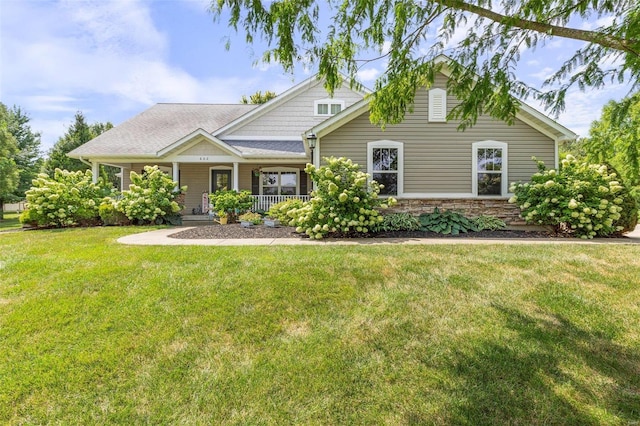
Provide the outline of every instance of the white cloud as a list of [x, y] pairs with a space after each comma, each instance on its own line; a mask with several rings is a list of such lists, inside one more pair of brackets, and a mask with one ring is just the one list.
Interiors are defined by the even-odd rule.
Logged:
[[[90, 121], [111, 121], [117, 123], [157, 102], [238, 102], [248, 84], [258, 84], [239, 77], [221, 78], [197, 77], [169, 62], [169, 37], [156, 27], [151, 14], [152, 3], [145, 1], [73, 1], [65, 0], [60, 2], [3, 2], [0, 59], [2, 66], [0, 98], [5, 102], [18, 104], [31, 113], [33, 130], [42, 131], [43, 149], [48, 149], [64, 132], [76, 111], [82, 110]], [[90, 117], [87, 113], [93, 109], [96, 113]]]
[[375, 68], [368, 68], [366, 69], [362, 69], [358, 71], [357, 76], [358, 80], [364, 83], [367, 82], [371, 82], [376, 80], [377, 78], [381, 73], [381, 71]]
[[550, 77], [555, 71], [555, 70], [549, 67], [545, 67], [534, 73], [530, 73], [529, 76], [530, 76], [536, 79], [536, 80], [543, 81]]
[[78, 109], [72, 106], [80, 101], [76, 97], [63, 96], [34, 95], [29, 96], [24, 96], [21, 105], [25, 110], [30, 111], [64, 112], [74, 112]]
[[582, 137], [588, 136], [590, 126], [593, 121], [598, 120], [601, 116], [603, 106], [610, 100], [619, 100], [626, 96], [629, 90], [629, 85], [611, 84], [600, 90], [590, 90], [584, 93], [577, 88], [572, 89], [567, 93], [566, 100], [566, 107], [564, 112], [560, 114], [558, 121], [581, 136]]
[[579, 28], [583, 30], [589, 31], [601, 27], [606, 27], [612, 25], [614, 22], [616, 17], [613, 15], [607, 15], [598, 18], [594, 20], [588, 20], [581, 22]]

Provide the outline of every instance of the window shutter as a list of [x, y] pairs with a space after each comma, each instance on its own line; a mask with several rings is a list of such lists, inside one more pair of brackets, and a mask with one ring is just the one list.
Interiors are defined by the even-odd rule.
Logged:
[[446, 103], [446, 91], [438, 88], [439, 89], [433, 89], [429, 91], [429, 116], [428, 118], [429, 122], [446, 122], [446, 116], [447, 112]]
[[260, 176], [256, 176], [254, 172], [252, 170], [251, 173], [251, 187], [252, 195], [259, 195], [260, 191], [259, 185], [260, 183]]
[[307, 195], [308, 193], [308, 182], [307, 173], [301, 169], [300, 174], [300, 189], [299, 194], [302, 195]]

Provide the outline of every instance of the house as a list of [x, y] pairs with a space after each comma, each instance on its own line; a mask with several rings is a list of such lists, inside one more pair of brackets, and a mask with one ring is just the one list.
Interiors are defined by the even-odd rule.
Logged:
[[[445, 66], [431, 88], [417, 91], [413, 113], [407, 114], [403, 122], [382, 130], [370, 123], [366, 91], [353, 90], [344, 83], [330, 98], [320, 82], [313, 76], [263, 105], [158, 104], [70, 152], [69, 156], [91, 163], [96, 177], [99, 164], [118, 166], [122, 171], [122, 188], [128, 188], [130, 170], [140, 172], [145, 165], [158, 165], [188, 190], [185, 199], [185, 212], [190, 213], [202, 204], [202, 195], [223, 188], [251, 191], [256, 197], [256, 208], [266, 209], [271, 204], [289, 197], [307, 198], [312, 184], [303, 169], [308, 161], [320, 166], [323, 157], [349, 157], [385, 186], [384, 195], [393, 195], [399, 202], [397, 209], [414, 212], [430, 211], [435, 207], [462, 210], [469, 215], [492, 214], [512, 223], [519, 222], [517, 207], [507, 203], [509, 182], [528, 180], [537, 170], [531, 156], [558, 167], [558, 141], [577, 137], [574, 133], [527, 105], [523, 105], [513, 126], [486, 116], [479, 117], [476, 125], [463, 132], [457, 130], [458, 123], [447, 120], [446, 115], [459, 101], [446, 92], [447, 71]], [[307, 135], [315, 135], [315, 149], [310, 150]]]

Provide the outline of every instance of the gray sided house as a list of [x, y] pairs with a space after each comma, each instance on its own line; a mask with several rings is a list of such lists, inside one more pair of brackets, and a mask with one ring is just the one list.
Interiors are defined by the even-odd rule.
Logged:
[[[457, 130], [458, 122], [447, 121], [446, 114], [459, 102], [446, 92], [447, 74], [446, 67], [429, 90], [418, 90], [414, 111], [400, 124], [387, 127], [384, 131], [370, 123], [366, 93], [353, 90], [344, 84], [330, 98], [317, 78], [308, 79], [266, 103], [256, 105], [158, 104], [70, 152], [69, 156], [91, 162], [96, 177], [99, 163], [122, 168], [122, 189], [128, 189], [130, 171], [141, 172], [145, 165], [158, 165], [188, 189], [185, 200], [185, 215], [202, 209], [202, 194], [225, 188], [251, 191], [256, 197], [255, 209], [267, 209], [269, 205], [290, 197], [307, 198], [313, 186], [303, 169], [308, 161], [321, 166], [323, 156], [349, 157], [377, 180], [385, 184], [384, 192], [399, 200], [398, 209], [417, 213], [440, 208], [462, 210], [469, 215], [492, 214], [514, 224], [519, 221], [517, 208], [507, 203], [509, 182], [529, 180], [536, 168], [532, 155], [551, 166], [558, 165], [558, 141], [577, 137], [574, 133], [529, 106], [523, 105], [514, 124], [510, 126], [487, 116], [480, 117], [476, 125], [463, 132]], [[310, 151], [306, 135], [316, 134], [316, 148]]]

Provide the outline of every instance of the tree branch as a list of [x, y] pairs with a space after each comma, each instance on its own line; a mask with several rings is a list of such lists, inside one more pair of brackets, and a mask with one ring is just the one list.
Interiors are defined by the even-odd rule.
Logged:
[[640, 40], [630, 40], [599, 32], [583, 30], [558, 26], [542, 22], [534, 21], [513, 16], [507, 16], [479, 6], [467, 3], [461, 0], [433, 0], [437, 3], [450, 8], [467, 11], [496, 22], [503, 25], [513, 26], [527, 30], [533, 30], [541, 33], [590, 42], [595, 43], [613, 49], [626, 52], [640, 57], [640, 54], [637, 49]]

